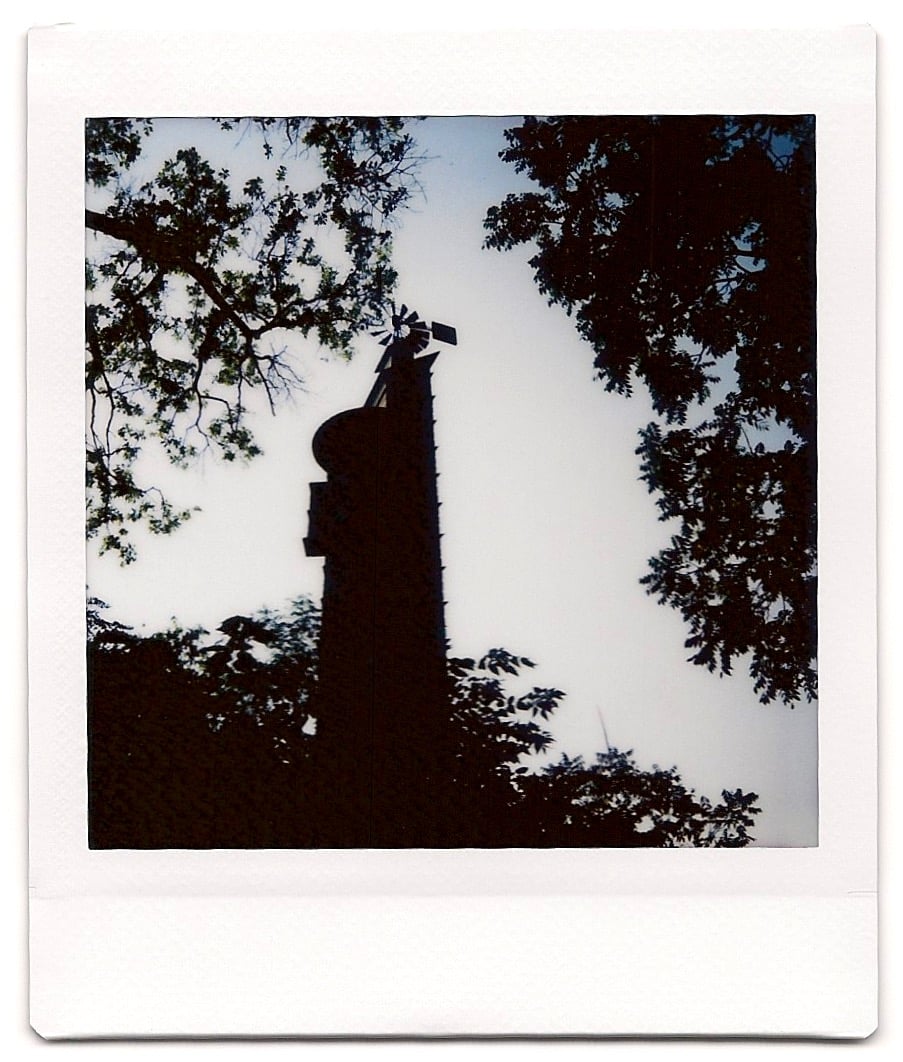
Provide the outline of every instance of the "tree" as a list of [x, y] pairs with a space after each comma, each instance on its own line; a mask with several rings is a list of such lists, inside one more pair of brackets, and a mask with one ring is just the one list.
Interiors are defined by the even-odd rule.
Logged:
[[632, 752], [611, 748], [587, 765], [581, 757], [571, 758], [565, 755], [538, 775], [525, 775], [517, 779], [523, 814], [529, 816], [537, 844], [634, 847], [745, 847], [754, 839], [749, 832], [760, 809], [756, 805], [758, 794], [724, 790], [718, 806], [684, 785], [676, 767], [641, 770], [632, 758]]
[[610, 391], [629, 396], [639, 381], [647, 386], [658, 419], [640, 433], [641, 476], [655, 496], [660, 515], [674, 530], [669, 546], [652, 559], [643, 581], [649, 593], [679, 610], [688, 626], [692, 663], [729, 675], [734, 659], [746, 656], [760, 700], [791, 703], [816, 696], [816, 496], [814, 120], [811, 116], [531, 117], [506, 133], [505, 159], [536, 182], [538, 190], [510, 196], [487, 212], [487, 245], [501, 250], [528, 243], [536, 249], [530, 260], [540, 292], [574, 316], [578, 332], [593, 348], [598, 377]]
[[[89, 597], [88, 631], [89, 836], [96, 848], [333, 847], [345, 845], [344, 805], [335, 798], [343, 783], [317, 743], [316, 652], [320, 611], [303, 596], [283, 611], [262, 610], [251, 616], [230, 617], [214, 632], [178, 627], [145, 637], [103, 617], [104, 603]], [[436, 777], [433, 821], [419, 825], [419, 847], [746, 846], [757, 809], [755, 794], [725, 791], [719, 806], [685, 788], [676, 769], [642, 771], [627, 753], [609, 750], [587, 767], [580, 758], [542, 759], [554, 749], [553, 737], [544, 727], [565, 696], [562, 690], [525, 685], [522, 674], [533, 663], [497, 647], [479, 659], [449, 660], [449, 717], [454, 744], [453, 762], [446, 777]]]
[[283, 612], [261, 611], [249, 617], [230, 617], [213, 633], [178, 626], [144, 637], [103, 617], [104, 602], [90, 598], [88, 616], [88, 662], [89, 834], [92, 848], [310, 847], [323, 841], [325, 807], [315, 782], [311, 701], [316, 685], [316, 645], [320, 613], [307, 598], [298, 598]]
[[307, 596], [295, 598], [284, 613], [263, 609], [251, 617], [233, 616], [223, 621], [216, 631], [224, 637], [208, 645], [204, 629], [183, 632], [176, 628], [168, 636], [179, 645], [183, 665], [202, 679], [209, 702], [207, 718], [214, 733], [238, 723], [248, 723], [258, 729], [280, 761], [288, 764], [305, 759], [314, 732], [317, 677], [317, 650], [320, 628], [320, 611]]
[[87, 228], [88, 232], [86, 339], [88, 537], [100, 536], [100, 551], [113, 550], [127, 563], [136, 557], [128, 526], [140, 520], [155, 533], [169, 533], [191, 514], [172, 505], [153, 484], [143, 483], [138, 459], [152, 440], [175, 465], [185, 465], [208, 447], [227, 460], [250, 459], [260, 452], [246, 420], [252, 392], [262, 393], [270, 407], [303, 381], [289, 353], [291, 336], [316, 339], [326, 350], [349, 357], [354, 336], [379, 321], [396, 279], [391, 264], [392, 221], [416, 188], [416, 147], [400, 118], [319, 118], [194, 120], [197, 143], [217, 140], [256, 159], [255, 171], [243, 174], [239, 156], [231, 169], [213, 164], [197, 146], [183, 146], [168, 158], [155, 141], [160, 124], [147, 119], [97, 118], [86, 121]]
[[[528, 845], [535, 832], [520, 812], [520, 795], [514, 784], [515, 773], [530, 770], [526, 765], [551, 747], [555, 740], [543, 725], [554, 713], [565, 695], [560, 689], [525, 686], [520, 680], [523, 671], [534, 666], [532, 661], [496, 647], [479, 659], [455, 658], [448, 660], [450, 717], [453, 739], [453, 765], [445, 797], [446, 811], [445, 828], [452, 844], [462, 847], [491, 847]], [[511, 690], [512, 681], [522, 687], [519, 693]]]

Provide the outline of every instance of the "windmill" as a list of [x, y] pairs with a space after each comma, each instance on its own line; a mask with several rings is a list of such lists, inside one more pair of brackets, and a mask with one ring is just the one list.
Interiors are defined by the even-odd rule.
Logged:
[[457, 345], [457, 337], [455, 328], [435, 321], [428, 325], [419, 316], [416, 311], [410, 310], [404, 302], [397, 308], [394, 300], [391, 304], [391, 315], [383, 328], [372, 331], [371, 335], [379, 341], [380, 345], [386, 348], [375, 369], [377, 379], [365, 403], [366, 407], [384, 405], [387, 387], [387, 375], [393, 364], [393, 357], [396, 361], [412, 359], [424, 352], [432, 339], [450, 345]]

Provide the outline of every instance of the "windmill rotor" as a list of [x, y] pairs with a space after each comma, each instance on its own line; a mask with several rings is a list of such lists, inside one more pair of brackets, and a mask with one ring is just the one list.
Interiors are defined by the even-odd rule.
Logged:
[[416, 311], [410, 310], [404, 302], [397, 308], [393, 300], [391, 313], [387, 326], [370, 333], [385, 347], [396, 344], [402, 344], [412, 354], [419, 354], [428, 346], [431, 336], [430, 327], [420, 319]]

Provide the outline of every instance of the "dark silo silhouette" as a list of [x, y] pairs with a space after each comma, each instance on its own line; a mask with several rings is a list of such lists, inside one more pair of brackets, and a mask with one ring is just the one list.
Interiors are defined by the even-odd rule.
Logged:
[[[442, 836], [443, 794], [450, 767], [446, 649], [430, 369], [438, 353], [423, 354], [432, 331], [404, 306], [394, 317], [373, 390], [363, 406], [339, 414], [323, 424], [313, 439], [314, 455], [329, 477], [312, 485], [306, 553], [325, 558], [317, 741], [324, 787], [324, 828], [328, 819], [331, 844], [352, 847], [421, 847]], [[431, 335], [446, 342], [455, 342], [454, 330], [434, 324]]]

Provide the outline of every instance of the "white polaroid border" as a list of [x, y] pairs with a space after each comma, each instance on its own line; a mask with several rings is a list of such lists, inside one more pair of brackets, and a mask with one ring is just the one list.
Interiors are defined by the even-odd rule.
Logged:
[[[295, 1035], [743, 1035], [865, 1037], [876, 1027], [875, 246], [874, 35], [870, 29], [471, 35], [238, 34], [86, 31], [66, 26], [31, 31], [29, 42], [28, 199], [28, 508], [31, 896], [31, 1022], [44, 1037]], [[83, 122], [87, 115], [814, 112], [818, 161], [820, 636], [820, 835], [817, 849], [320, 852], [296, 851], [89, 851], [86, 838], [82, 366], [76, 354], [83, 332]]]

